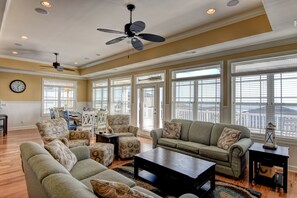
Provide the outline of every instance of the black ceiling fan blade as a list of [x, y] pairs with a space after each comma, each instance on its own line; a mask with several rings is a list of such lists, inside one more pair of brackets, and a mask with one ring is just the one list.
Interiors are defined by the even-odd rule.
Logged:
[[63, 70], [72, 71], [76, 71], [73, 69], [63, 67]]
[[138, 39], [136, 38], [132, 38], [131, 41], [132, 45], [135, 49], [141, 51], [139, 50], [143, 50], [143, 46], [142, 42]]
[[143, 33], [136, 36], [140, 37], [140, 38], [148, 41], [157, 42], [164, 42], [165, 40], [165, 38], [161, 36], [153, 34]]
[[122, 31], [120, 31], [114, 30], [101, 28], [97, 28], [98, 31], [100, 31], [108, 33], [124, 34], [126, 33]]
[[106, 45], [109, 45], [117, 43], [125, 39], [126, 38], [128, 37], [126, 36], [122, 36], [111, 40], [107, 42], [106, 41]]
[[132, 23], [130, 27], [130, 31], [136, 33], [138, 33], [144, 30], [145, 28], [145, 23], [141, 21], [137, 21], [133, 23]]

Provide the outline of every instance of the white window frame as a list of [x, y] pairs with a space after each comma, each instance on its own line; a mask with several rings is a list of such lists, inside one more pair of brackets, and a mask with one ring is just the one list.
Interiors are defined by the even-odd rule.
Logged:
[[[43, 116], [47, 116], [50, 114], [48, 113], [44, 113], [45, 109], [44, 104], [45, 101], [44, 96], [44, 88], [47, 87], [58, 87], [59, 89], [62, 88], [73, 88], [74, 90], [74, 94], [73, 99], [74, 97], [73, 104], [73, 110], [75, 110], [77, 106], [77, 81], [71, 80], [51, 79], [53, 78], [43, 78], [42, 81], [42, 102], [41, 115]], [[48, 81], [46, 80], [56, 82], [61, 82], [63, 83], [68, 82], [73, 83], [74, 86], [70, 86], [52, 85], [45, 85], [45, 81]], [[61, 91], [59, 91], [58, 94], [58, 107], [61, 107]]]
[[[102, 79], [100, 80], [96, 80], [92, 81], [92, 104], [93, 108], [97, 108], [96, 107], [97, 102], [95, 101], [101, 101], [101, 106], [103, 106], [104, 100], [102, 97], [103, 97], [103, 89], [106, 88], [107, 88], [107, 110], [109, 110], [109, 97], [110, 99], [109, 94], [109, 80], [107, 79]], [[101, 92], [102, 92], [101, 97], [102, 95], [101, 100], [96, 100], [95, 91], [97, 89], [102, 89]], [[95, 86], [96, 83], [100, 83], [98, 82], [106, 82], [106, 85], [99, 86]]]
[[[258, 75], [262, 74], [263, 75], [267, 75], [267, 100], [266, 117], [270, 119], [268, 122], [272, 119], [270, 118], [273, 117], [272, 120], [274, 120], [274, 108], [273, 107], [278, 105], [273, 101], [274, 95], [274, 91], [269, 91], [270, 89], [274, 89], [274, 83], [273, 74], [280, 74], [284, 73], [297, 72], [297, 66], [280, 68], [274, 68], [269, 70], [251, 71], [234, 73], [234, 64], [237, 64], [241, 62], [261, 62], [261, 60], [288, 56], [297, 55], [297, 50], [288, 52], [274, 53], [267, 55], [263, 55], [245, 58], [230, 60], [229, 62], [230, 68], [229, 75], [231, 83], [231, 88], [229, 94], [231, 97], [231, 123], [235, 123], [235, 103], [234, 105], [235, 97], [235, 85], [234, 81], [236, 76], [247, 76]], [[296, 137], [284, 136], [278, 136], [277, 134], [277, 139], [286, 143], [290, 142], [296, 144]], [[262, 131], [258, 132], [251, 130], [253, 138], [260, 140], [264, 140], [263, 136], [265, 132], [265, 129], [262, 129]], [[272, 116], [268, 113], [273, 113], [273, 116]], [[285, 104], [286, 103], [280, 103]]]
[[[130, 86], [130, 102], [129, 106], [130, 110], [130, 113], [126, 115], [131, 115], [132, 111], [131, 106], [132, 108], [132, 77], [130, 76], [125, 76], [127, 77], [113, 78], [109, 79], [109, 95], [108, 93], [109, 97], [109, 104], [108, 106], [110, 114], [111, 112], [111, 104], [113, 99], [112, 96], [112, 92], [113, 88], [120, 87], [125, 87]], [[124, 79], [129, 79], [130, 81], [130, 83], [123, 84], [117, 85], [112, 85], [111, 81], [123, 80]], [[120, 114], [124, 114], [124, 113], [122, 110]]]
[[[220, 121], [223, 120], [223, 110], [222, 112], [223, 106], [223, 71], [224, 62], [222, 61], [217, 61], [219, 62], [215, 62], [204, 64], [194, 65], [186, 67], [175, 69], [173, 69], [169, 70], [170, 78], [169, 86], [170, 98], [171, 98], [170, 103], [171, 110], [170, 113], [170, 119], [174, 119], [174, 107], [172, 102], [173, 86], [173, 82], [188, 81], [194, 81], [194, 93], [193, 114], [193, 120], [198, 120], [196, 119], [197, 115], [197, 109], [198, 105], [197, 101], [198, 97], [197, 88], [198, 84], [197, 80], [203, 79], [214, 78], [216, 76], [220, 78], [220, 105], [219, 109], [220, 117]], [[199, 69], [204, 69], [217, 68], [216, 64], [217, 65], [219, 65], [220, 70], [220, 74], [191, 77], [184, 78], [174, 79], [175, 72], [179, 71], [194, 70], [198, 68]]]

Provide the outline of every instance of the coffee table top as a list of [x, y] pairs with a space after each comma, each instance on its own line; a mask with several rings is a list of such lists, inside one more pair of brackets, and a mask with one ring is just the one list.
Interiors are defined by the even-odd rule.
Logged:
[[194, 179], [196, 178], [207, 170], [213, 166], [215, 166], [215, 163], [200, 159], [190, 156], [172, 151], [158, 147], [149, 151], [138, 154], [134, 156], [134, 157], [143, 159], [150, 162], [154, 163], [172, 170], [176, 172], [182, 173], [182, 174]]
[[100, 133], [102, 134], [98, 133], [98, 135], [96, 132], [96, 135], [101, 136], [107, 138], [119, 137], [119, 135], [118, 134], [110, 133]]

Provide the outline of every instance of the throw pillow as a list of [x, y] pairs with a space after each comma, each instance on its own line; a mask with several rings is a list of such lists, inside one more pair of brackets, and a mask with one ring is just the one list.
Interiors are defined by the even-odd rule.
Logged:
[[97, 196], [104, 198], [152, 198], [152, 196], [145, 194], [134, 189], [132, 189], [127, 185], [123, 183], [116, 182], [104, 180], [94, 179], [90, 181], [94, 191]]
[[180, 139], [181, 133], [181, 123], [171, 122], [169, 122], [165, 121], [164, 123], [163, 132], [163, 136], [161, 136], [165, 138]]
[[217, 145], [220, 149], [221, 148], [225, 150], [228, 150], [232, 144], [236, 143], [239, 139], [241, 134], [241, 131], [225, 127], [221, 135], [218, 140]]
[[57, 139], [49, 143], [44, 146], [46, 150], [48, 150], [51, 155], [61, 164], [69, 171], [70, 171], [75, 164], [76, 164], [77, 160], [76, 156], [72, 153], [68, 147], [59, 140]]

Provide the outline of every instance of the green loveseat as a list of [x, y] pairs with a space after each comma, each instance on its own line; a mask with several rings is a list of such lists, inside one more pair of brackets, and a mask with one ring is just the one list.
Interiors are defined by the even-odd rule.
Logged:
[[[250, 138], [250, 132], [248, 128], [241, 126], [237, 125], [225, 124], [217, 124], [206, 122], [185, 120], [179, 119], [173, 119], [172, 122], [177, 122], [182, 124], [181, 133], [180, 139], [171, 139], [162, 137], [162, 133], [163, 129], [156, 129], [151, 131], [151, 136], [153, 140], [153, 148], [161, 147], [182, 153], [203, 159], [210, 161], [216, 162], [216, 172], [222, 173], [230, 176], [234, 176], [235, 178], [239, 178], [241, 174], [246, 167], [247, 155], [247, 149], [251, 146], [252, 142]], [[241, 135], [239, 141], [231, 146], [228, 150], [220, 149], [217, 145], [218, 140], [222, 132], [225, 127], [236, 129], [241, 131]]]
[[[60, 198], [95, 198], [97, 197], [93, 192], [90, 182], [91, 179], [103, 179], [105, 180], [121, 182], [126, 184], [132, 188], [154, 197], [159, 197], [159, 196], [150, 191], [147, 190], [136, 185], [134, 181], [112, 170], [89, 158], [89, 148], [86, 146], [71, 148], [71, 150], [77, 157], [78, 161], [71, 170], [70, 172], [68, 171], [58, 162], [39, 144], [31, 142], [25, 142], [20, 145], [21, 156], [22, 160], [22, 165], [26, 181], [28, 194], [30, 198], [45, 198], [49, 197]], [[198, 198], [194, 195], [190, 194], [186, 194], [180, 197], [183, 198]]]

